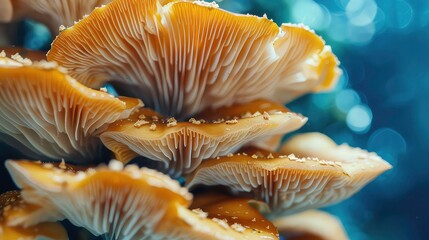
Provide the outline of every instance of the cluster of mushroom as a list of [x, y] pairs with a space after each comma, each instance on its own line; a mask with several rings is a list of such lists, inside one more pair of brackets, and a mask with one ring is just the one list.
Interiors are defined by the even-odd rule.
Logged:
[[[282, 136], [301, 127], [308, 119], [287, 109], [284, 104], [304, 94], [332, 89], [341, 73], [336, 57], [320, 37], [303, 25], [284, 24], [280, 27], [265, 17], [235, 14], [219, 9], [216, 4], [189, 0], [166, 1], [158, 0], [69, 1], [63, 0], [2, 0], [0, 22], [31, 17], [47, 24], [54, 33], [60, 24], [71, 25], [77, 16], [89, 14], [69, 28], [62, 26], [47, 55], [47, 61], [32, 52], [25, 58], [17, 54], [9, 58], [4, 50], [0, 55], [0, 140], [19, 150], [32, 160], [6, 160], [6, 167], [20, 191], [5, 193], [0, 198], [0, 239], [67, 239], [67, 231], [57, 222], [67, 218], [72, 224], [109, 239], [279, 239], [279, 233], [294, 239], [348, 239], [341, 225], [333, 216], [313, 209], [338, 202], [350, 196], [391, 166], [375, 154], [343, 144], [338, 146], [330, 138], [318, 133], [299, 134], [280, 146]], [[104, 87], [106, 83], [112, 84], [119, 94], [131, 97], [116, 97]], [[185, 178], [183, 187], [173, 178]]]

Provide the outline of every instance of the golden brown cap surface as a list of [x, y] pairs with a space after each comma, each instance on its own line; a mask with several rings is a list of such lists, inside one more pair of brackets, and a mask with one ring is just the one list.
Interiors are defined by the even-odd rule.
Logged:
[[38, 207], [34, 205], [26, 203], [22, 200], [22, 197], [18, 191], [12, 191], [0, 195], [0, 239], [5, 240], [36, 240], [40, 239], [51, 240], [66, 240], [68, 239], [66, 231], [62, 225], [58, 223], [52, 223], [44, 222], [31, 226], [21, 226], [13, 223], [16, 219], [28, 215], [33, 215], [37, 211]]
[[202, 214], [206, 214], [208, 218], [216, 219], [224, 221], [230, 226], [244, 232], [247, 231], [255, 231], [267, 233], [267, 238], [278, 238], [278, 233], [277, 228], [256, 209], [252, 206], [259, 204], [264, 205], [265, 203], [254, 201], [253, 199], [245, 198], [237, 198], [224, 195], [205, 193], [194, 196], [194, 201], [190, 208], [195, 212]]

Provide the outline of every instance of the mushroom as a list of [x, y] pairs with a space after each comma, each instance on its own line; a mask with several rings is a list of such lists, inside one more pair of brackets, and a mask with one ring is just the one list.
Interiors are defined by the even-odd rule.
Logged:
[[188, 209], [192, 199], [192, 195], [175, 181], [156, 171], [144, 168], [139, 169], [136, 165], [123, 166], [120, 161], [111, 161], [108, 166], [99, 166], [95, 168], [78, 169], [64, 163], [58, 165], [31, 161], [17, 161], [7, 160], [6, 166], [16, 184], [23, 189], [23, 197], [26, 202], [44, 207], [43, 211], [57, 217], [50, 220], [61, 220], [65, 218], [75, 225], [84, 227], [95, 235], [103, 235], [112, 239], [250, 239], [254, 239], [258, 236], [264, 236], [268, 234], [251, 231], [242, 232], [230, 227], [222, 222], [206, 218], [197, 212]]
[[196, 185], [202, 184], [207, 185], [221, 185], [228, 186], [237, 192], [251, 192], [255, 199], [265, 201], [273, 211], [272, 215], [293, 213], [312, 208], [317, 208], [338, 202], [350, 196], [359, 190], [378, 175], [392, 167], [374, 153], [369, 153], [363, 150], [350, 148], [339, 155], [333, 151], [334, 159], [317, 158], [318, 155], [306, 158], [301, 158], [294, 155], [283, 155], [269, 152], [255, 148], [246, 148], [235, 155], [206, 160], [190, 175], [187, 181], [187, 186], [191, 188]]
[[57, 62], [69, 70], [71, 75], [89, 87], [96, 88], [107, 82], [112, 81], [116, 83], [121, 94], [141, 98], [146, 104], [162, 114], [181, 119], [192, 116], [207, 108], [217, 108], [234, 104], [247, 102], [265, 97], [283, 103], [303, 94], [310, 92], [330, 89], [335, 83], [340, 73], [337, 60], [323, 40], [312, 31], [303, 25], [283, 24], [280, 28], [272, 21], [264, 17], [235, 14], [219, 9], [215, 3], [208, 4], [201, 1], [174, 1], [167, 4], [154, 0], [117, 0], [95, 10], [86, 18], [62, 32], [53, 43], [47, 59]]
[[106, 234], [113, 239], [140, 239], [152, 233], [154, 228], [167, 212], [170, 206], [179, 205], [188, 207], [193, 196], [185, 189], [180, 187], [178, 183], [164, 175], [149, 169], [140, 169], [134, 165], [124, 166], [119, 161], [111, 161], [109, 166], [100, 166], [96, 168], [76, 169], [70, 165], [56, 166], [52, 164], [43, 164], [39, 162], [23, 161], [7, 161], [6, 166], [16, 184], [23, 189], [23, 197], [26, 202], [45, 207], [47, 212], [60, 212], [62, 217], [56, 220], [68, 219], [74, 225], [84, 227], [96, 236]]
[[[205, 119], [208, 121], [218, 121], [221, 119], [232, 120], [238, 116], [241, 118], [248, 118], [262, 115], [263, 120], [271, 120], [272, 117], [277, 118], [274, 116], [284, 113], [289, 113], [292, 119], [297, 117], [297, 115], [293, 114], [290, 110], [283, 105], [266, 99], [259, 99], [243, 104], [235, 104], [231, 106], [214, 109], [210, 108], [205, 110], [196, 116], [197, 119]], [[247, 145], [255, 146], [269, 151], [273, 151], [277, 150], [280, 144], [282, 136], [287, 133], [298, 129], [307, 122], [307, 118], [301, 117], [301, 126], [292, 127], [287, 131], [273, 131], [272, 134], [265, 134], [248, 143]]]
[[28, 240], [35, 240], [39, 239], [52, 240], [64, 240], [68, 239], [66, 231], [62, 225], [58, 223], [42, 222], [30, 227], [20, 226], [13, 223], [17, 217], [22, 217], [28, 215], [32, 215], [39, 207], [29, 204], [28, 204], [23, 201], [19, 191], [10, 191], [12, 192], [7, 192], [0, 195], [0, 239], [11, 240], [19, 240], [23, 239]]
[[299, 128], [306, 122], [306, 118], [291, 112], [283, 106], [266, 100], [257, 100], [246, 104], [237, 104], [231, 107], [221, 108], [214, 111], [209, 110], [199, 116], [205, 120], [197, 120], [193, 118], [186, 122], [178, 122], [173, 118], [165, 118], [150, 109], [142, 108], [127, 119], [117, 121], [101, 134], [100, 137], [105, 146], [114, 152], [117, 159], [125, 163], [138, 156], [143, 156], [162, 163], [170, 175], [177, 176], [190, 173], [205, 159], [229, 154], [235, 151], [245, 144], [254, 141], [258, 145], [258, 139], [275, 137], [290, 132]]
[[50, 62], [33, 63], [28, 59], [24, 59], [18, 55], [14, 55], [14, 60], [5, 57], [5, 53], [3, 51], [0, 55], [0, 140], [18, 149], [29, 156], [57, 160], [63, 159], [84, 163], [100, 157], [102, 146], [101, 142], [97, 136], [97, 131], [103, 130], [110, 123], [122, 118], [128, 117], [134, 109], [142, 106], [141, 100], [129, 98], [116, 98], [104, 92], [90, 89], [82, 85], [68, 75], [54, 63]]
[[32, 1], [24, 0], [0, 0], [0, 5], [3, 7], [0, 10], [0, 22], [8, 22], [20, 20], [24, 18], [31, 18], [47, 25], [53, 34], [57, 34], [58, 30], [61, 25], [71, 26], [85, 15], [90, 13], [94, 8], [110, 2], [113, 0], [30, 0]]
[[195, 196], [194, 201], [191, 206], [194, 212], [204, 215], [216, 221], [222, 221], [237, 231], [242, 232], [259, 232], [260, 234], [265, 233], [264, 239], [277, 239], [279, 234], [278, 233], [277, 228], [254, 207], [256, 205], [264, 205], [264, 203], [247, 198], [235, 198], [224, 194], [214, 193], [216, 194], [210, 193], [203, 193]]
[[329, 214], [322, 211], [314, 210], [309, 210], [294, 215], [281, 217], [273, 220], [273, 224], [277, 227], [281, 235], [286, 237], [291, 240], [303, 240], [307, 239], [320, 240], [348, 240], [349, 238], [346, 233], [342, 224], [337, 218]]

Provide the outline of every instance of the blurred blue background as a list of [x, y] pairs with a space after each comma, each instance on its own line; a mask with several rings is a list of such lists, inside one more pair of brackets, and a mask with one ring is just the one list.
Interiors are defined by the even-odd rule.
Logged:
[[276, 0], [224, 0], [218, 4], [232, 11], [260, 15], [265, 14], [279, 24], [285, 22], [304, 23], [312, 28], [326, 40], [341, 61], [341, 67], [344, 73], [337, 87], [333, 92], [302, 97], [287, 106], [309, 117], [309, 122], [300, 132], [319, 131], [328, 135], [338, 143], [346, 142], [353, 146], [364, 148], [376, 152], [395, 167], [383, 175], [350, 199], [326, 209], [341, 218], [352, 239], [428, 239], [429, 229], [429, 75], [429, 1], [425, 0], [408, 1], [404, 0]]
[[[299, 112], [309, 117], [309, 122], [300, 132], [319, 131], [328, 135], [338, 143], [346, 142], [353, 146], [364, 148], [376, 152], [393, 165], [393, 169], [384, 174], [353, 197], [326, 209], [340, 217], [352, 239], [364, 240], [369, 239], [427, 239], [429, 223], [429, 69], [429, 0], [318, 0], [225, 0], [217, 3], [222, 7], [235, 12], [250, 13], [261, 16], [265, 13], [279, 24], [285, 22], [304, 23], [312, 28], [326, 40], [340, 60], [343, 74], [336, 89], [330, 93], [316, 94], [303, 97], [288, 105], [293, 111]], [[21, 44], [34, 49], [48, 49], [51, 41], [48, 30], [30, 21], [21, 23], [22, 34], [26, 36]]]

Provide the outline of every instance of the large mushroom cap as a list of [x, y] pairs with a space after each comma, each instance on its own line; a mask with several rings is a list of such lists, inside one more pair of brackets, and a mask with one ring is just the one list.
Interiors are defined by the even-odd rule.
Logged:
[[7, 240], [38, 240], [42, 239], [47, 240], [64, 240], [68, 239], [66, 230], [58, 223], [40, 223], [31, 227], [19, 226], [9, 223], [14, 221], [17, 216], [33, 215], [32, 214], [38, 207], [25, 203], [18, 191], [12, 191], [0, 195], [0, 239]]
[[31, 18], [46, 24], [55, 35], [61, 25], [70, 26], [80, 19], [86, 14], [89, 14], [94, 8], [110, 2], [113, 0], [29, 0], [0, 0], [0, 6], [2, 6], [0, 10], [0, 22], [9, 22], [15, 20], [19, 20], [23, 18]]
[[192, 119], [188, 122], [177, 122], [174, 118], [166, 119], [149, 109], [143, 108], [126, 119], [120, 120], [114, 123], [99, 136], [106, 146], [115, 153], [117, 159], [125, 163], [138, 156], [143, 156], [156, 161], [162, 162], [169, 174], [177, 176], [190, 173], [205, 159], [226, 155], [235, 151], [246, 143], [254, 142], [258, 145], [260, 139], [272, 138], [290, 132], [299, 128], [306, 122], [306, 118], [291, 112], [283, 106], [264, 100], [260, 100], [244, 104], [238, 104], [231, 107], [217, 109], [216, 112], [209, 111], [200, 115], [204, 120]]
[[234, 14], [217, 8], [216, 4], [208, 4], [201, 1], [176, 1], [163, 5], [157, 0], [117, 0], [94, 11], [86, 18], [61, 33], [54, 42], [47, 59], [56, 61], [70, 70], [71, 75], [86, 85], [96, 88], [108, 81], [117, 82], [121, 94], [138, 97], [157, 111], [163, 114], [180, 118], [193, 115], [208, 107], [216, 108], [268, 97], [273, 100], [285, 102], [305, 93], [328, 89], [334, 85], [340, 73], [338, 62], [329, 47], [325, 46], [323, 40], [310, 30], [302, 25], [283, 24], [280, 28], [270, 20], [254, 16]]
[[171, 205], [178, 205], [187, 207], [190, 203], [192, 196], [176, 182], [164, 175], [149, 169], [140, 169], [131, 165], [124, 168], [120, 162], [112, 161], [109, 166], [101, 166], [94, 169], [89, 168], [84, 171], [75, 170], [70, 166], [57, 166], [26, 161], [7, 161], [6, 165], [16, 184], [23, 189], [24, 201], [45, 207], [47, 212], [58, 212], [65, 218], [69, 219], [73, 224], [87, 228], [94, 235], [106, 234], [113, 239], [142, 239], [152, 233]]
[[[335, 203], [352, 195], [374, 178], [391, 167], [390, 165], [375, 154], [366, 152], [362, 150], [350, 149], [341, 156], [334, 159], [320, 159], [315, 156], [308, 158], [299, 158], [292, 154], [287, 156], [256, 149], [244, 149], [243, 151], [232, 156], [207, 160], [202, 163], [188, 179], [187, 184], [188, 188], [198, 184], [212, 185], [226, 185], [238, 192], [252, 192], [255, 198], [267, 202], [275, 214], [288, 214], [307, 209], [319, 207]], [[359, 155], [352, 158], [347, 157], [353, 153], [359, 151]]]
[[[83, 169], [63, 164], [43, 164], [39, 162], [21, 161], [9, 161], [5, 163], [16, 184], [23, 189], [23, 197], [26, 202], [41, 206], [45, 212], [53, 216], [50, 220], [60, 220], [66, 218], [76, 225], [84, 227], [94, 234], [107, 236], [112, 239], [202, 239], [224, 240], [258, 239], [269, 234], [255, 231], [242, 231], [229, 226], [223, 222], [207, 218], [199, 213], [188, 209], [192, 196], [185, 188], [181, 188], [177, 182], [158, 172], [144, 168], [140, 169], [134, 165], [129, 165], [125, 167], [118, 161], [111, 161], [109, 165]], [[272, 239], [276, 239], [271, 233]]]
[[38, 156], [41, 158], [58, 160], [62, 158], [79, 162], [95, 159], [99, 153], [102, 145], [99, 139], [95, 137], [96, 131], [100, 131], [110, 123], [129, 116], [133, 109], [142, 106], [140, 100], [128, 98], [116, 98], [104, 92], [90, 89], [82, 85], [63, 72], [55, 63], [40, 62], [32, 64], [30, 60], [23, 59], [17, 54], [14, 60], [7, 58], [3, 52], [0, 56], [0, 139], [32, 157]]
[[334, 216], [324, 212], [316, 210], [309, 210], [304, 212], [288, 216], [281, 217], [273, 220], [273, 224], [277, 227], [279, 231], [282, 236], [286, 236], [288, 240], [347, 240], [349, 239], [341, 222]]

